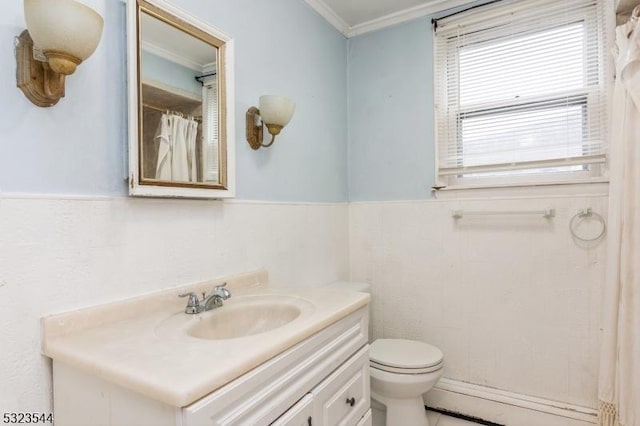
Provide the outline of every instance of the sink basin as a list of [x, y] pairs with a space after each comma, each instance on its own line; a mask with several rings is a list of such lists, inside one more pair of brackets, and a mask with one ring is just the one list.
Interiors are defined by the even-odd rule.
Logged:
[[264, 301], [256, 301], [251, 303], [229, 304], [201, 316], [200, 321], [186, 329], [187, 334], [193, 337], [214, 340], [236, 338], [262, 333], [273, 330], [291, 322], [297, 318], [301, 312], [300, 308], [292, 304]]
[[190, 336], [196, 338], [210, 340], [220, 340], [241, 338], [273, 331], [294, 321], [303, 314], [313, 311], [313, 304], [303, 299], [289, 296], [269, 296], [242, 296], [233, 298], [225, 302], [224, 306], [200, 314], [192, 315], [181, 313], [173, 315], [160, 323], [156, 329], [156, 335], [163, 337], [171, 337]]

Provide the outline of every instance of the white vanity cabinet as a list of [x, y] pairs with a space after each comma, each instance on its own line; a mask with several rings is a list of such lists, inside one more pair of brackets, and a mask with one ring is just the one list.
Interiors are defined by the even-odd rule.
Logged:
[[[322, 426], [359, 426], [370, 425], [370, 399], [368, 365], [368, 307], [365, 306], [329, 325], [227, 384], [185, 407], [175, 407], [91, 375], [54, 359], [54, 414], [57, 425], [117, 425], [192, 426], [208, 425], [227, 426], [233, 425]], [[216, 359], [211, 359], [210, 365], [193, 365], [194, 369], [216, 368]]]
[[365, 346], [357, 353], [317, 386], [300, 401], [286, 412], [271, 425], [276, 426], [310, 426], [367, 425], [365, 417], [369, 412], [370, 401], [368, 367], [369, 363], [368, 346]]
[[313, 395], [310, 393], [305, 395], [302, 399], [271, 424], [271, 426], [306, 426], [313, 425], [314, 404]]
[[314, 398], [314, 426], [356, 425], [369, 409], [370, 405], [369, 359], [368, 346], [361, 350], [310, 392]]

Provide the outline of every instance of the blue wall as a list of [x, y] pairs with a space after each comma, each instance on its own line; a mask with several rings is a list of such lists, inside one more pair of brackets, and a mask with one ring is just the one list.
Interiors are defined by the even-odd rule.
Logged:
[[424, 199], [431, 196], [430, 187], [434, 185], [433, 105], [432, 34], [430, 18], [425, 17], [403, 24], [353, 38], [348, 40], [349, 187], [349, 200], [395, 200]]
[[354, 201], [371, 200], [419, 200], [433, 197], [431, 189], [435, 182], [434, 88], [432, 19], [491, 2], [493, 0], [478, 0], [471, 3], [357, 37], [348, 40], [348, 50], [349, 178], [349, 199]]
[[[237, 179], [238, 199], [297, 201], [347, 201], [347, 180], [346, 39], [301, 0], [171, 0], [176, 5], [234, 37], [236, 44], [236, 105]], [[126, 195], [126, 120], [124, 3], [113, 0], [92, 0], [92, 4], [105, 19], [105, 29], [98, 50], [67, 81], [66, 98], [53, 108], [44, 109], [33, 106], [15, 86], [13, 40], [25, 27], [21, 1], [7, 2], [0, 18], [0, 56], [7, 66], [0, 68], [0, 103], [3, 112], [0, 116], [0, 192], [114, 195]], [[244, 116], [247, 107], [256, 105], [261, 94], [278, 94], [290, 97], [298, 103], [295, 116], [272, 148], [254, 152], [245, 141]]]

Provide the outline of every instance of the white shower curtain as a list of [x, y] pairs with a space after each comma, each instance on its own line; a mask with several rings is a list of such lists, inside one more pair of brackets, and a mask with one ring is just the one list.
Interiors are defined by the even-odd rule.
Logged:
[[155, 137], [159, 144], [156, 171], [156, 179], [169, 181], [194, 182], [197, 180], [197, 163], [195, 159], [196, 155], [197, 131], [198, 123], [192, 119], [188, 119], [172, 114], [162, 114], [162, 116]]
[[158, 153], [156, 169], [156, 179], [160, 180], [169, 181], [171, 180], [171, 145], [169, 129], [170, 129], [169, 118], [168, 114], [162, 114], [161, 117], [160, 122], [156, 131], [155, 138], [158, 144]]
[[188, 144], [187, 139], [187, 120], [175, 115], [170, 116], [171, 128], [171, 132], [173, 145], [172, 148], [172, 157], [171, 161], [172, 167], [172, 181], [189, 182], [188, 157], [187, 148]]
[[610, 148], [610, 182], [608, 252], [604, 300], [603, 335], [601, 353], [598, 396], [600, 400], [599, 424], [609, 426], [640, 426], [640, 25], [636, 19], [616, 29], [616, 81], [613, 100]]

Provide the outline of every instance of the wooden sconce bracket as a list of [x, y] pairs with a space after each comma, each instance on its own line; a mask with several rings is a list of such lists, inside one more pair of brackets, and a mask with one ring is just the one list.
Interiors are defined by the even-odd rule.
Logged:
[[251, 106], [246, 114], [246, 130], [247, 140], [253, 150], [257, 150], [262, 146], [263, 134], [263, 126], [261, 122], [260, 125], [256, 125], [256, 121], [259, 116], [259, 110], [255, 107]]
[[17, 86], [31, 102], [40, 107], [50, 107], [56, 104], [65, 94], [65, 75], [56, 73], [52, 71], [47, 62], [42, 62], [34, 59], [33, 48], [33, 42], [27, 30], [24, 30], [18, 38], [15, 52], [17, 64], [16, 76]]

